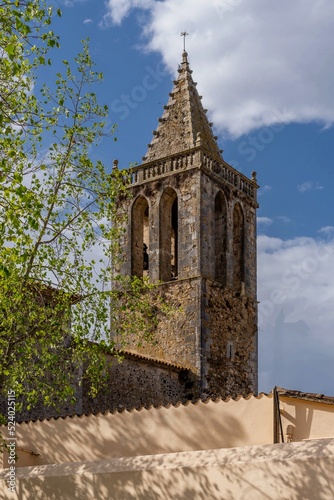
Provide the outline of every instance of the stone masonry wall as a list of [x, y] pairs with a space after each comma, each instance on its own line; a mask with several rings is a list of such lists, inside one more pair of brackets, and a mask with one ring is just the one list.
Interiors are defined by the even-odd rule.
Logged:
[[129, 334], [126, 342], [122, 347], [124, 350], [160, 361], [174, 364], [183, 368], [191, 370], [195, 374], [200, 374], [200, 298], [201, 286], [199, 278], [179, 280], [159, 285], [158, 290], [162, 295], [169, 309], [166, 313], [158, 313], [158, 324], [153, 328], [149, 339], [141, 338], [139, 340], [138, 336]]
[[218, 284], [203, 279], [203, 307], [204, 311], [202, 335], [203, 373], [204, 389], [203, 393], [208, 396], [235, 397], [239, 395], [247, 395], [252, 392], [257, 392], [257, 306], [255, 301], [247, 296], [238, 294], [229, 289], [224, 289]]
[[[225, 397], [257, 391], [257, 344], [256, 253], [256, 184], [235, 173], [222, 163], [218, 165], [199, 149], [182, 157], [162, 160], [144, 170], [138, 170], [132, 190], [133, 198], [128, 207], [129, 213], [128, 229], [125, 234], [125, 264], [121, 272], [129, 275], [131, 271], [131, 235], [134, 229], [131, 214], [131, 204], [140, 196], [146, 198], [149, 209], [149, 228], [148, 249], [150, 282], [157, 283], [161, 277], [162, 250], [166, 253], [168, 245], [163, 246], [164, 232], [170, 223], [161, 216], [162, 198], [166, 192], [172, 203], [176, 195], [178, 202], [178, 278], [159, 286], [163, 291], [172, 311], [170, 315], [161, 316], [150, 340], [138, 343], [138, 339], [130, 337], [125, 349], [130, 352], [180, 366], [191, 371], [198, 379], [197, 393], [203, 398], [209, 395]], [[221, 193], [217, 199], [226, 201], [225, 220], [226, 255], [224, 265], [226, 280], [225, 287], [215, 281], [216, 273], [217, 228], [215, 202], [217, 193]], [[234, 217], [236, 203], [242, 212], [240, 220], [243, 227], [240, 249], [244, 264], [240, 288], [234, 287], [235, 264], [240, 257], [236, 256], [235, 233], [241, 227]], [[166, 171], [166, 161], [169, 166]]]
[[[199, 275], [198, 251], [199, 241], [199, 178], [198, 171], [194, 170], [178, 171], [176, 174], [171, 176], [161, 177], [148, 183], [133, 187], [132, 193], [134, 201], [139, 195], [143, 196], [148, 200], [149, 208], [149, 240], [148, 244], [149, 264], [149, 275], [152, 282], [157, 282], [160, 278], [160, 271], [159, 267], [160, 263], [160, 243], [164, 233], [165, 227], [160, 227], [161, 223], [160, 211], [161, 197], [166, 190], [174, 190], [178, 199], [178, 226], [179, 240], [178, 245], [179, 249], [178, 272], [178, 276], [182, 278]], [[130, 267], [129, 262], [131, 245], [125, 235], [125, 246], [124, 250], [125, 258], [125, 263], [122, 270], [123, 275], [130, 274]], [[131, 211], [129, 210], [127, 235], [131, 235], [132, 228]]]
[[155, 363], [148, 360], [137, 358], [130, 356], [126, 356], [120, 363], [115, 358], [110, 369], [108, 386], [103, 390], [102, 389], [94, 399], [88, 395], [88, 387], [84, 388], [84, 392], [82, 400], [82, 413], [92, 413], [125, 409], [162, 405], [175, 404], [179, 402], [184, 402], [198, 397], [196, 390], [196, 379], [191, 372], [174, 367], [172, 365]]
[[[198, 377], [189, 370], [166, 363], [161, 363], [136, 356], [125, 354], [122, 360], [108, 356], [110, 362], [109, 375], [107, 385], [102, 388], [94, 398], [89, 393], [89, 387], [85, 381], [82, 386], [77, 387], [76, 402], [61, 403], [54, 407], [46, 407], [41, 404], [36, 405], [29, 410], [26, 409], [16, 415], [16, 422], [39, 420], [62, 417], [70, 415], [77, 415], [143, 407], [173, 404], [199, 398], [198, 385]], [[1, 413], [5, 416], [7, 400], [1, 399], [0, 404]]]
[[250, 202], [245, 195], [239, 192], [234, 192], [231, 187], [223, 183], [219, 177], [210, 172], [206, 172], [201, 177], [201, 215], [200, 236], [201, 248], [200, 255], [201, 275], [214, 281], [215, 277], [215, 197], [220, 190], [226, 200], [227, 216], [226, 234], [227, 244], [226, 267], [227, 287], [233, 289], [233, 268], [234, 264], [233, 241], [233, 212], [235, 203], [239, 202], [243, 210], [245, 227], [244, 244], [245, 276], [245, 294], [255, 299], [256, 295], [256, 226], [255, 222], [256, 212], [255, 204]]

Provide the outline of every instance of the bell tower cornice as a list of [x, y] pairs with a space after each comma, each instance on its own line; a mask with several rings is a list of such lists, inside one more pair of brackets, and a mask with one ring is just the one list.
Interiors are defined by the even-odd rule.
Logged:
[[134, 186], [154, 181], [154, 180], [194, 169], [199, 169], [203, 171], [218, 182], [237, 190], [243, 194], [252, 206], [257, 207], [257, 190], [258, 186], [256, 176], [256, 172], [252, 172], [252, 178], [250, 179], [246, 176], [234, 168], [221, 158], [213, 157], [208, 150], [202, 146], [200, 141], [197, 139], [197, 146], [188, 150], [161, 158], [147, 162], [137, 166], [132, 169], [132, 185]]

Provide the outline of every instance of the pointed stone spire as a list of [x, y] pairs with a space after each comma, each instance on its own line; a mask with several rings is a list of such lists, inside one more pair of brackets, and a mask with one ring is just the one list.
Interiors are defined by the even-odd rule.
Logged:
[[221, 158], [220, 151], [209, 122], [206, 115], [206, 111], [203, 107], [201, 101], [202, 97], [198, 94], [195, 83], [192, 78], [192, 72], [189, 66], [187, 51], [183, 51], [182, 58], [182, 62], [178, 70], [179, 74], [178, 79], [174, 81], [174, 85], [168, 103], [164, 108], [164, 112], [161, 118], [159, 118], [159, 124], [157, 128], [153, 133], [153, 138], [143, 159], [143, 163], [146, 163], [191, 149], [197, 146], [201, 146], [207, 150], [213, 157]]

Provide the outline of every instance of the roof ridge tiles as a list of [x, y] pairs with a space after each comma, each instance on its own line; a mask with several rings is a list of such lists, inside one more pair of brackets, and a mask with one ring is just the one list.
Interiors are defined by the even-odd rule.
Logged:
[[[210, 396], [204, 399], [198, 398], [194, 400], [180, 401], [173, 403], [163, 404], [126, 408], [120, 408], [103, 412], [95, 412], [67, 415], [60, 415], [52, 417], [48, 417], [43, 419], [25, 420], [19, 423], [28, 425], [27, 424], [35, 422], [41, 422], [62, 419], [64, 420], [69, 418], [71, 419], [75, 417], [80, 418], [93, 416], [95, 417], [103, 415], [129, 413], [156, 410], [175, 408], [186, 406], [215, 403], [223, 402], [226, 403], [233, 401], [237, 402], [243, 399], [247, 401], [254, 399], [260, 400], [264, 397], [273, 397], [273, 390], [270, 393], [262, 392], [256, 395], [252, 393], [245, 395], [240, 394], [234, 397], [230, 396], [226, 398]], [[334, 396], [329, 396], [313, 393], [305, 393], [301, 391], [281, 388], [277, 387], [279, 395], [282, 396], [313, 401], [326, 404], [334, 404]]]

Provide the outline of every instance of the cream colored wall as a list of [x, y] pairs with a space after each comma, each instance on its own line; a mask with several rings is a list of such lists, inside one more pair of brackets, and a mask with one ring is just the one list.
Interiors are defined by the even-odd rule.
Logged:
[[20, 452], [17, 466], [56, 463], [101, 460], [111, 457], [125, 457], [186, 451], [238, 447], [272, 443], [273, 437], [272, 423], [273, 419], [273, 411], [272, 396], [261, 395], [258, 399], [252, 396], [244, 399], [191, 404], [158, 408], [127, 411], [120, 413], [91, 416], [86, 416], [19, 424], [16, 429], [17, 446], [40, 453], [39, 457]]
[[203, 499], [218, 500], [275, 500], [279, 499], [294, 500], [306, 499], [311, 500], [332, 500], [334, 496], [333, 472], [334, 468], [334, 439], [230, 449], [186, 452], [172, 454], [127, 458], [117, 458], [93, 463], [63, 464], [21, 468], [17, 470], [16, 490], [14, 494], [8, 492], [5, 481], [5, 471], [0, 472], [0, 494], [2, 499], [34, 500], [38, 499], [59, 500], [89, 500], [93, 499], [132, 500], [180, 499], [185, 500]]
[[[269, 444], [273, 442], [273, 397], [262, 395], [257, 398], [251, 396], [246, 399], [232, 400], [191, 404], [166, 407], [126, 411], [120, 413], [77, 417], [19, 424], [16, 429], [18, 462], [17, 467], [45, 464], [101, 460], [113, 457], [126, 457], [223, 448]], [[334, 406], [310, 401], [281, 396], [280, 405], [285, 442], [287, 426], [293, 425], [293, 441], [334, 437]], [[7, 467], [7, 458], [5, 453], [3, 463]]]
[[280, 399], [280, 406], [282, 419], [283, 431], [286, 437], [287, 426], [292, 424], [293, 430], [292, 441], [300, 441], [306, 439], [329, 438], [334, 436], [334, 405], [326, 404], [281, 396]]

